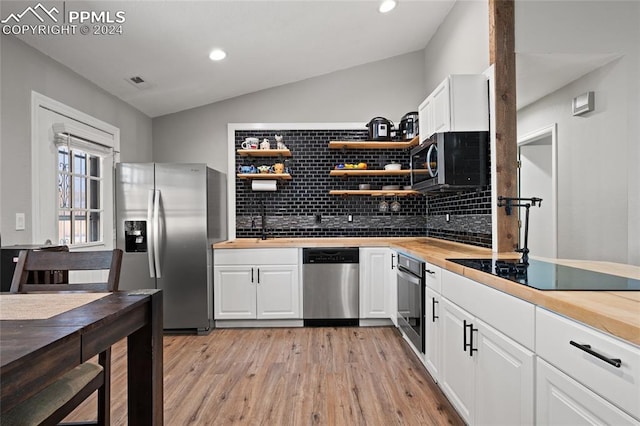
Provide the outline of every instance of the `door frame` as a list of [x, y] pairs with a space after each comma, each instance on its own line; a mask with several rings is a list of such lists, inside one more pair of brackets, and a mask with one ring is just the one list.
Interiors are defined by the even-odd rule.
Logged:
[[[558, 201], [557, 197], [558, 193], [558, 178], [557, 167], [558, 163], [557, 154], [557, 123], [553, 123], [549, 125], [535, 130], [518, 137], [517, 143], [518, 151], [518, 160], [520, 157], [520, 148], [525, 145], [538, 141], [544, 138], [551, 137], [551, 151], [552, 163], [551, 168], [552, 172], [551, 177], [551, 199], [549, 203], [551, 207], [552, 223], [552, 252], [553, 258], [557, 258], [558, 254]], [[518, 173], [518, 192], [520, 187], [520, 173]]]

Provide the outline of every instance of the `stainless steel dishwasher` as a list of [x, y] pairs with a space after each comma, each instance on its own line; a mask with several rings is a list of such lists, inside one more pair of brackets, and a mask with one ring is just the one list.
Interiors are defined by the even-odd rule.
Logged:
[[359, 313], [359, 248], [304, 248], [303, 253], [303, 317], [305, 326], [344, 325], [358, 325]]

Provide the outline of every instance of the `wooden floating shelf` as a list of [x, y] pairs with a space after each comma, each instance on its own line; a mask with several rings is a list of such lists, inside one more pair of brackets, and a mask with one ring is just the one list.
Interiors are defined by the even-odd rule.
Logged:
[[236, 151], [240, 156], [249, 157], [276, 157], [280, 156], [285, 157], [291, 157], [292, 155], [290, 149], [247, 149], [241, 149]]
[[340, 149], [344, 148], [349, 149], [404, 149], [413, 147], [419, 145], [419, 135], [409, 141], [329, 141], [329, 149]]
[[335, 169], [330, 171], [330, 176], [406, 176], [411, 174], [411, 170], [408, 169], [404, 170], [377, 170], [355, 169]]
[[332, 190], [328, 193], [331, 195], [341, 195], [346, 196], [353, 195], [376, 196], [405, 196], [420, 195], [420, 192], [413, 190], [384, 190], [386, 191], [380, 190]]
[[270, 173], [250, 173], [246, 174], [237, 174], [238, 179], [271, 179], [290, 180], [292, 179], [291, 175], [287, 173], [282, 174]]

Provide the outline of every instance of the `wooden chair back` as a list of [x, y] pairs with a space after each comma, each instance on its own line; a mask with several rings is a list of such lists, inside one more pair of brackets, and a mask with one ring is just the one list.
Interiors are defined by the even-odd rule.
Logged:
[[[105, 291], [112, 292], [118, 290], [123, 251], [119, 249], [105, 251], [70, 252], [66, 251], [21, 251], [18, 260], [14, 274], [10, 291], [12, 293], [20, 293], [34, 291]], [[75, 284], [63, 283], [43, 284], [29, 282], [30, 277], [37, 276], [37, 271], [61, 271], [65, 277], [71, 271], [91, 271], [93, 270], [109, 270], [108, 278], [106, 283], [89, 283]]]

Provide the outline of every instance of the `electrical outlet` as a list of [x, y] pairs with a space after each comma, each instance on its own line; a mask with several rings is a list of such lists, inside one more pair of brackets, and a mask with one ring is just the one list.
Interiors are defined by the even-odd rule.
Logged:
[[451, 219], [450, 216], [450, 214], [448, 213], [445, 214], [445, 219], [447, 223], [449, 223]]
[[348, 221], [349, 223], [353, 222], [353, 215], [349, 214], [348, 217]]
[[25, 230], [25, 213], [16, 213], [15, 220], [15, 230], [22, 231], [20, 230]]

